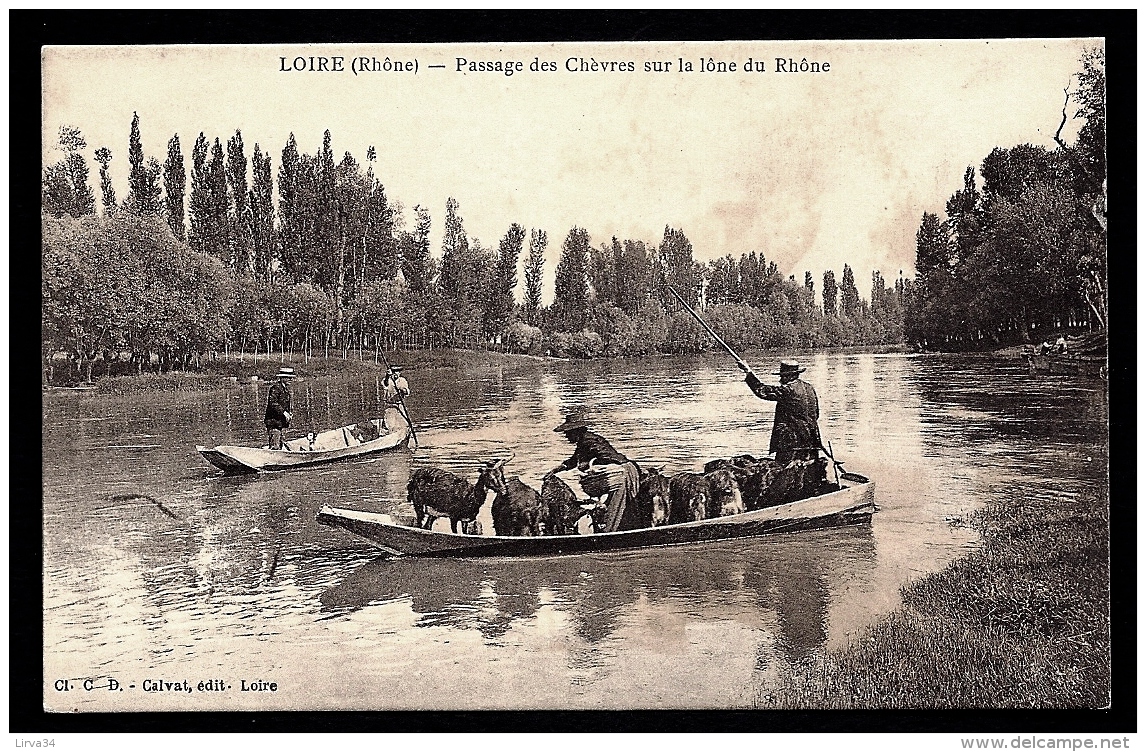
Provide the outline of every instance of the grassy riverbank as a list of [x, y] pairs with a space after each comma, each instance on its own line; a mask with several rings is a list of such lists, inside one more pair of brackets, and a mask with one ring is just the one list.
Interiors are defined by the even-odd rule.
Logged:
[[1109, 496], [1104, 488], [1083, 495], [1040, 500], [1015, 494], [981, 511], [970, 521], [983, 535], [983, 547], [941, 571], [903, 588], [903, 607], [874, 624], [860, 640], [796, 672], [786, 685], [757, 697], [758, 708], [1097, 708], [1109, 703], [1110, 660], [1109, 579]]

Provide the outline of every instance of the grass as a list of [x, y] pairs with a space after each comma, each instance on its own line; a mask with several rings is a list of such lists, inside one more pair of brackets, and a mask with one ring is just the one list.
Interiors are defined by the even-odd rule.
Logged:
[[875, 623], [860, 640], [798, 669], [781, 687], [757, 693], [758, 708], [1098, 708], [1110, 702], [1109, 494], [1103, 488], [1081, 496], [1037, 499], [1017, 495], [988, 507], [970, 520], [983, 533], [983, 547], [945, 569], [903, 588], [903, 607]]

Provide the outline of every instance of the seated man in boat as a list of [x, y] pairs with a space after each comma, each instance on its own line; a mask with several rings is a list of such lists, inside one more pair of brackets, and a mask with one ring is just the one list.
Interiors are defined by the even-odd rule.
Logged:
[[268, 432], [268, 448], [277, 450], [283, 448], [282, 431], [290, 425], [291, 413], [291, 393], [289, 384], [295, 375], [294, 369], [289, 367], [281, 367], [276, 376], [277, 380], [270, 388], [264, 422]]
[[563, 433], [568, 441], [577, 445], [571, 457], [549, 472], [554, 474], [575, 468], [586, 470], [593, 461], [598, 465], [611, 464], [621, 466], [623, 473], [623, 480], [619, 487], [608, 495], [606, 502], [606, 519], [603, 532], [612, 532], [622, 529], [623, 521], [625, 530], [636, 526], [633, 505], [640, 488], [640, 474], [638, 466], [618, 451], [603, 437], [588, 430], [588, 424], [576, 414], [567, 415], [562, 424], [553, 429], [556, 433]]
[[383, 418], [386, 428], [389, 433], [401, 430], [409, 426], [409, 422], [405, 416], [404, 399], [410, 395], [411, 391], [408, 382], [402, 375], [402, 367], [398, 365], [391, 365], [383, 383], [383, 397], [385, 405]]
[[818, 487], [826, 478], [826, 464], [818, 461], [822, 442], [818, 426], [819, 409], [817, 396], [813, 387], [798, 376], [807, 369], [800, 367], [797, 361], [782, 361], [777, 375], [780, 381], [779, 386], [763, 384], [750, 370], [744, 380], [759, 398], [777, 402], [769, 451], [774, 454], [779, 465], [786, 465], [795, 460], [814, 461], [818, 469], [814, 471], [809, 486]]

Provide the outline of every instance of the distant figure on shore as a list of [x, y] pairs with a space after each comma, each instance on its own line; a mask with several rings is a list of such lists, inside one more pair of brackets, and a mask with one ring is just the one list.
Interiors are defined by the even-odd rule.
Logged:
[[391, 433], [407, 428], [410, 424], [406, 417], [404, 406], [404, 399], [412, 393], [408, 382], [402, 375], [402, 367], [398, 365], [391, 365], [383, 382], [383, 397], [385, 405], [383, 418], [387, 431]]
[[1058, 353], [1063, 354], [1067, 353], [1067, 343], [1064, 335], [1060, 334], [1055, 344], [1056, 349]]
[[283, 448], [283, 430], [290, 426], [291, 414], [291, 393], [289, 384], [295, 375], [295, 369], [283, 366], [276, 375], [277, 380], [270, 388], [265, 416], [265, 425], [268, 431], [268, 448], [277, 450]]
[[630, 508], [635, 500], [640, 488], [640, 472], [636, 464], [618, 451], [603, 437], [588, 430], [588, 424], [577, 414], [566, 415], [563, 423], [552, 430], [558, 433], [563, 433], [568, 441], [576, 445], [574, 452], [569, 458], [552, 470], [549, 474], [554, 474], [575, 468], [587, 470], [591, 463], [617, 465], [623, 469], [623, 479], [618, 488], [608, 494], [606, 502], [606, 519], [603, 532], [613, 532], [621, 529], [623, 517], [627, 523], [633, 518], [634, 510]]
[[819, 409], [817, 396], [813, 387], [798, 377], [805, 370], [796, 361], [781, 361], [779, 370], [776, 374], [781, 382], [778, 386], [764, 384], [750, 371], [744, 380], [759, 398], [777, 402], [769, 452], [774, 453], [778, 464], [786, 465], [794, 460], [818, 460], [822, 442], [818, 426]]

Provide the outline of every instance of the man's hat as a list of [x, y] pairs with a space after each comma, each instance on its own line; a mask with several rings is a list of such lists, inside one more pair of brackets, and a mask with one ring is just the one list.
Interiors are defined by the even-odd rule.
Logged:
[[559, 433], [565, 433], [576, 429], [587, 428], [588, 424], [584, 422], [579, 414], [574, 413], [565, 416], [564, 422], [560, 425], [554, 428], [553, 431]]
[[389, 366], [389, 370], [392, 371], [397, 372], [401, 372], [402, 370], [402, 365], [393, 364]]
[[775, 374], [779, 376], [797, 375], [805, 371], [806, 369], [800, 366], [797, 361], [781, 360], [779, 371]]
[[294, 369], [290, 367], [280, 367], [276, 377], [280, 379], [287, 378], [294, 378], [296, 374]]

